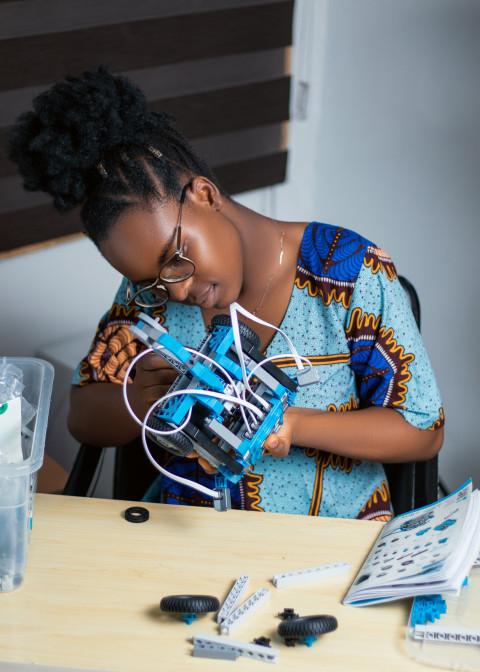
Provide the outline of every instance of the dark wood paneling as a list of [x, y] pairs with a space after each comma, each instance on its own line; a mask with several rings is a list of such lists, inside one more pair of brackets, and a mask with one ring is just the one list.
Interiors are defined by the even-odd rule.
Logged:
[[[2, 233], [0, 240], [0, 254], [15, 249], [82, 232], [84, 228], [80, 218], [78, 209], [64, 215], [57, 212], [52, 205], [45, 205], [0, 215], [0, 229]], [[220, 181], [227, 191], [233, 194], [267, 186], [284, 181], [286, 173], [287, 152], [282, 152], [274, 155], [228, 165], [214, 167], [214, 171]]]
[[[0, 254], [8, 254], [17, 249], [23, 250], [80, 233], [83, 229], [78, 210], [62, 216], [50, 205], [34, 205], [43, 202], [37, 195], [23, 194], [20, 189], [20, 178], [15, 178], [16, 167], [6, 159], [8, 127], [21, 109], [27, 111], [35, 91], [42, 91], [69, 74], [79, 74], [86, 69], [95, 69], [104, 62], [115, 73], [131, 73], [132, 79], [145, 80], [149, 86], [147, 95], [151, 109], [165, 109], [177, 117], [178, 125], [201, 155], [209, 159], [224, 188], [233, 195], [285, 181], [287, 160], [285, 126], [288, 120], [290, 87], [288, 55], [292, 39], [293, 0], [255, 1], [241, 8], [234, 0], [224, 0], [222, 9], [186, 11], [186, 4], [180, 14], [125, 22], [115, 11], [115, 2], [104, 6], [98, 24], [90, 28], [54, 30], [50, 33], [28, 30], [29, 18], [25, 16], [25, 32], [18, 27], [17, 34], [26, 36], [0, 40], [0, 93], [4, 102], [3, 109], [12, 111], [2, 116], [0, 134], [0, 213]], [[275, 54], [275, 60], [267, 63], [264, 54]], [[62, 12], [68, 12], [69, 0], [63, 0]], [[246, 69], [238, 62], [246, 58], [248, 62]], [[78, 1], [72, 9], [79, 10]]]
[[8, 160], [7, 156], [8, 140], [8, 134], [10, 131], [11, 127], [9, 127], [0, 129], [0, 178], [2, 178], [14, 174], [16, 171], [16, 166]]
[[3, 40], [0, 44], [0, 90], [12, 89], [57, 81], [67, 73], [78, 74], [101, 63], [107, 64], [113, 72], [152, 67], [156, 65], [276, 48], [290, 44], [293, 6], [293, 2], [283, 2], [237, 9], [217, 11], [99, 27], [75, 31]]
[[272, 81], [236, 87], [217, 91], [153, 102], [150, 107], [156, 110], [165, 109], [177, 118], [179, 127], [186, 136], [192, 139], [208, 135], [225, 133], [288, 120], [289, 116], [290, 77], [286, 77]]
[[[179, 127], [186, 136], [192, 140], [204, 136], [225, 133], [289, 120], [289, 110], [290, 77], [285, 77], [280, 79], [215, 91], [157, 101], [148, 104], [151, 110], [167, 110], [177, 118]], [[16, 166], [7, 159], [8, 135], [10, 128], [0, 129], [0, 178], [8, 176], [16, 173]]]
[[69, 235], [84, 230], [80, 220], [79, 211], [74, 211], [63, 216], [55, 210], [52, 205], [47, 205], [8, 213], [0, 215], [0, 229], [3, 233], [0, 237], [0, 253], [30, 245]]
[[215, 167], [215, 173], [224, 188], [231, 194], [240, 193], [281, 183], [286, 179], [287, 152], [280, 152], [274, 155], [228, 165]]

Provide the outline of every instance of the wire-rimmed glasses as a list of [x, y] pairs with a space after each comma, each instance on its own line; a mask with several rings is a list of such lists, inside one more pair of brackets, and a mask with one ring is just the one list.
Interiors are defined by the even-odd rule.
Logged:
[[[191, 184], [189, 181], [183, 188], [181, 193], [177, 227], [176, 232], [176, 245], [175, 250], [171, 256], [167, 259], [160, 269], [159, 274], [155, 281], [146, 287], [142, 287], [132, 295], [133, 290], [131, 281], [127, 280], [126, 296], [128, 306], [135, 304], [141, 307], [149, 308], [160, 307], [169, 300], [168, 284], [180, 283], [190, 278], [195, 273], [195, 263], [190, 259], [183, 255], [181, 247], [181, 233], [182, 235], [181, 222], [182, 210], [186, 195], [187, 189]], [[152, 302], [151, 296], [152, 292], [155, 298]]]

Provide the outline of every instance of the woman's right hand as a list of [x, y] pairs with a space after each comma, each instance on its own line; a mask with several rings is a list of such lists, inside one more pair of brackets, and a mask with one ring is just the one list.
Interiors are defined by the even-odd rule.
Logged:
[[165, 395], [176, 378], [178, 374], [162, 357], [154, 353], [149, 353], [138, 360], [135, 367], [135, 376], [127, 391], [132, 408], [136, 411], [139, 416], [143, 418], [148, 409], [158, 400]]

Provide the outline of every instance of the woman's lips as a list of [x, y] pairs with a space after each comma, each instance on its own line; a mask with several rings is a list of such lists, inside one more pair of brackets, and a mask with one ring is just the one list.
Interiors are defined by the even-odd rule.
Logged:
[[208, 289], [200, 298], [198, 304], [201, 308], [205, 309], [209, 309], [214, 306], [215, 296], [215, 290], [213, 285], [208, 288]]

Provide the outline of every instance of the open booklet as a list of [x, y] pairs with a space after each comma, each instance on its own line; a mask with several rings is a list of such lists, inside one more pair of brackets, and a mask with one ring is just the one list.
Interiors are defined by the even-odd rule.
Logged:
[[458, 592], [479, 555], [480, 545], [480, 492], [472, 489], [472, 483], [469, 479], [459, 489], [433, 504], [395, 517], [386, 524], [343, 600], [344, 605], [363, 606], [425, 594], [454, 594]]

